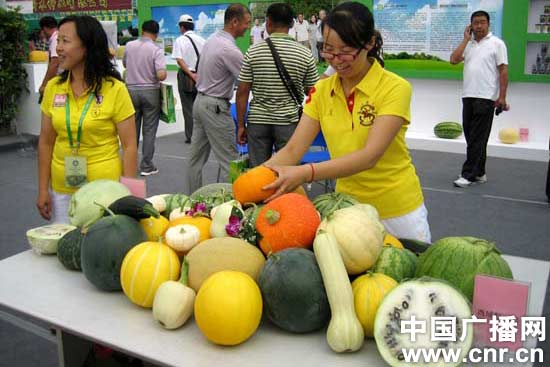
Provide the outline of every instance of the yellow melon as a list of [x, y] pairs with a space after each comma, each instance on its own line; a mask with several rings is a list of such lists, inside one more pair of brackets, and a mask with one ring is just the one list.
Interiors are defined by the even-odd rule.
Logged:
[[230, 346], [240, 344], [252, 336], [258, 327], [261, 319], [263, 304], [260, 289], [254, 280], [247, 274], [236, 271], [221, 271], [210, 276], [204, 283], [197, 295], [194, 306], [195, 321], [200, 330], [210, 342], [217, 344]]
[[152, 217], [141, 219], [140, 224], [146, 234], [149, 241], [159, 241], [159, 238], [162, 237], [169, 225], [169, 220], [162, 216], [157, 217], [159, 218]]
[[509, 144], [514, 144], [518, 142], [520, 137], [519, 134], [519, 130], [515, 128], [502, 128], [499, 132], [499, 139], [502, 143]]
[[134, 303], [142, 307], [151, 308], [157, 288], [164, 282], [170, 280], [177, 280], [179, 276], [181, 264], [177, 255], [169, 246], [158, 242], [143, 242], [130, 250], [125, 256], [122, 264], [120, 278], [123, 291], [128, 298]]

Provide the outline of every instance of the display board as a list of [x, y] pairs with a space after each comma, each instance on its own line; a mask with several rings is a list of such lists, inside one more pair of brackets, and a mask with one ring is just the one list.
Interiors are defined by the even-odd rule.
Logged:
[[223, 28], [224, 20], [224, 14], [225, 10], [229, 5], [229, 3], [220, 3], [222, 4], [199, 5], [173, 6], [156, 6], [151, 8], [151, 17], [158, 22], [160, 27], [159, 37], [163, 39], [165, 44], [165, 50], [171, 53], [172, 46], [176, 38], [181, 35], [178, 23], [181, 15], [189, 15], [193, 18], [195, 27], [194, 32], [206, 39], [218, 30]]
[[452, 78], [462, 77], [462, 65], [450, 65], [449, 60], [452, 52], [462, 42], [465, 27], [470, 24], [470, 17], [473, 12], [480, 9], [487, 11], [490, 16], [490, 31], [498, 37], [502, 38], [502, 26], [503, 0], [496, 0], [489, 2], [481, 0], [449, 0], [445, 1], [435, 0], [375, 0], [373, 6], [376, 27], [380, 32], [384, 41], [384, 56], [387, 63], [387, 68], [394, 71], [405, 70], [417, 70], [421, 72], [425, 71], [437, 76]]
[[76, 1], [72, 0], [33, 0], [33, 9], [35, 13], [48, 12], [60, 12], [83, 11], [111, 10], [120, 9], [132, 9], [132, 0], [80, 0]]
[[[491, 31], [503, 39], [507, 46], [509, 63], [509, 81], [550, 82], [550, 74], [532, 73], [533, 58], [536, 67], [536, 53], [541, 51], [541, 44], [550, 44], [550, 33], [540, 32], [550, 28], [541, 26], [538, 33], [532, 18], [540, 22], [542, 14], [546, 23], [546, 11], [550, 11], [550, 0], [362, 0], [358, 0], [371, 8], [375, 16], [377, 28], [381, 28], [385, 38], [384, 52], [397, 55], [402, 52], [412, 53], [416, 59], [403, 60], [389, 57], [386, 61], [386, 68], [406, 78], [462, 79], [462, 64], [452, 65], [448, 62], [448, 56], [460, 42], [465, 28], [473, 11], [481, 9], [488, 11], [491, 15]], [[153, 19], [152, 9], [160, 7], [179, 7], [214, 4], [220, 4], [220, 1], [206, 0], [202, 1], [192, 0], [139, 0], [140, 23], [148, 19]], [[237, 39], [237, 44], [244, 53], [249, 45], [250, 38], [246, 36]], [[253, 8], [265, 1], [237, 1]], [[409, 51], [397, 51], [403, 46]], [[407, 37], [413, 37], [413, 42]]]

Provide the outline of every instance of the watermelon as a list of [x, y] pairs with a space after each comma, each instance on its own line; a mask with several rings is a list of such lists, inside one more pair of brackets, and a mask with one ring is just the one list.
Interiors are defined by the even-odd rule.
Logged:
[[[464, 322], [472, 317], [472, 311], [466, 297], [453, 287], [445, 282], [438, 280], [424, 277], [424, 278], [412, 280], [401, 283], [390, 291], [383, 299], [376, 313], [374, 325], [374, 336], [379, 353], [389, 366], [396, 367], [423, 366], [442, 366], [451, 367], [461, 365], [473, 343], [473, 324]], [[411, 350], [432, 352], [439, 357], [438, 363], [427, 363], [421, 355], [418, 363], [405, 362], [404, 349]], [[453, 324], [447, 325], [449, 329], [454, 326], [452, 335], [457, 337], [447, 339], [439, 338], [442, 334], [440, 330], [430, 327], [434, 316], [448, 319]], [[416, 340], [412, 341], [412, 332], [406, 332], [405, 320], [413, 322], [412, 317], [416, 318], [415, 328], [407, 329], [417, 331]], [[458, 358], [443, 362], [442, 355], [451, 355], [451, 351]], [[424, 331], [419, 332], [421, 325], [427, 326]], [[464, 332], [464, 338], [461, 337]]]
[[415, 276], [417, 257], [413, 252], [407, 249], [401, 249], [390, 246], [384, 246], [374, 266], [371, 270], [376, 273], [382, 273], [392, 278], [400, 283], [403, 279], [412, 278]]
[[446, 237], [437, 241], [427, 250], [419, 256], [416, 273], [417, 277], [427, 276], [446, 280], [460, 290], [471, 301], [473, 297], [474, 279], [477, 274], [481, 274], [510, 279], [513, 279], [513, 274], [508, 264], [501, 256], [499, 251], [494, 244], [486, 240], [473, 237]]
[[147, 241], [147, 237], [144, 231], [138, 222], [134, 219], [125, 215], [112, 215], [110, 216], [101, 218], [95, 222], [87, 229], [81, 244], [81, 262], [82, 270], [87, 279], [99, 289], [106, 291], [118, 291], [122, 290], [120, 279], [120, 273], [123, 260], [126, 254], [137, 244]]
[[351, 206], [359, 203], [357, 200], [348, 194], [339, 192], [330, 192], [332, 193], [327, 193], [317, 196], [313, 201], [314, 206], [321, 215], [321, 219], [325, 218], [331, 214], [336, 210]]
[[59, 260], [63, 265], [67, 269], [81, 271], [81, 243], [84, 236], [79, 228], [77, 228], [63, 235], [58, 244], [57, 255]]
[[282, 329], [294, 333], [305, 333], [317, 330], [327, 325], [330, 317], [330, 308], [325, 290], [321, 273], [313, 252], [306, 249], [290, 248], [270, 255], [262, 269], [258, 281], [262, 295], [265, 313], [269, 320]]
[[463, 132], [461, 124], [454, 122], [440, 122], [434, 126], [434, 133], [437, 137], [447, 139], [454, 139], [460, 136]]
[[173, 210], [177, 208], [180, 208], [185, 205], [191, 207], [191, 203], [189, 198], [188, 196], [184, 194], [176, 193], [177, 194], [172, 194], [165, 197], [166, 208], [164, 212], [166, 217], [168, 217]]

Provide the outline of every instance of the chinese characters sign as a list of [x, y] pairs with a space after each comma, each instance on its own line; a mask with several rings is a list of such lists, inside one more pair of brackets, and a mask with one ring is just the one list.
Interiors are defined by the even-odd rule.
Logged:
[[54, 12], [66, 12], [85, 11], [104, 10], [127, 9], [132, 9], [132, 0], [33, 0], [33, 8], [35, 13]]

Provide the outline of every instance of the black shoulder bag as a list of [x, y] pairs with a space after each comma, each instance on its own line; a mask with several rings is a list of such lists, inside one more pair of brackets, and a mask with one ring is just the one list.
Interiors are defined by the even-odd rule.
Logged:
[[[188, 92], [194, 92], [196, 88], [195, 85], [195, 81], [188, 75], [180, 69], [181, 73], [178, 73], [178, 80], [181, 84], [183, 91]], [[195, 66], [195, 72], [197, 72], [200, 58], [200, 55], [196, 46], [194, 42], [190, 36], [189, 35], [185, 35], [190, 41], [195, 51], [197, 58], [197, 60]]]
[[270, 48], [272, 54], [280, 77], [284, 84], [287, 90], [296, 104], [298, 108], [298, 119], [300, 119], [303, 111], [303, 107], [302, 103], [304, 94], [300, 93], [292, 80], [281, 59], [271, 39], [269, 37], [265, 40]]

